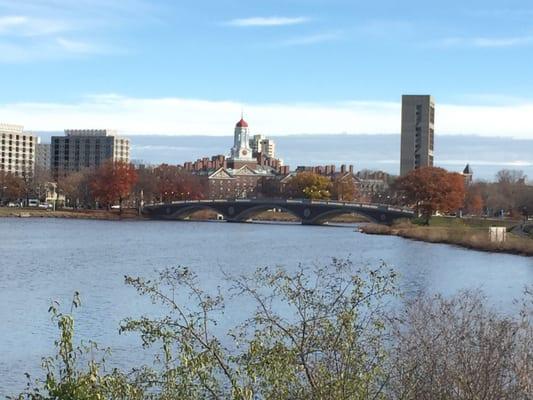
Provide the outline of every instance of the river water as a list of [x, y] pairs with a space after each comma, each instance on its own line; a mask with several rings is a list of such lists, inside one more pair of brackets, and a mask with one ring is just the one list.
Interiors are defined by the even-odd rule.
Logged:
[[[471, 288], [484, 290], [490, 304], [504, 312], [517, 312], [512, 300], [519, 297], [525, 285], [533, 283], [533, 258], [471, 251], [451, 246], [422, 243], [395, 237], [366, 235], [355, 232], [353, 227], [307, 226], [292, 224], [237, 224], [210, 222], [135, 221], [129, 222], [46, 219], [4, 219], [0, 220], [0, 397], [24, 389], [24, 371], [38, 376], [41, 357], [52, 354], [56, 330], [47, 313], [51, 300], [57, 300], [67, 307], [75, 290], [81, 293], [83, 305], [76, 313], [77, 338], [92, 339], [113, 349], [112, 361], [121, 366], [137, 365], [149, 361], [140, 349], [138, 337], [118, 335], [119, 322], [125, 317], [136, 316], [154, 309], [147, 300], [138, 296], [133, 289], [124, 285], [124, 275], [151, 277], [160, 268], [180, 265], [189, 267], [199, 274], [203, 288], [214, 288], [221, 282], [223, 271], [234, 274], [246, 273], [260, 266], [283, 266], [294, 269], [299, 263], [326, 265], [332, 257], [349, 258], [357, 264], [374, 266], [383, 261], [399, 271], [401, 288], [406, 291], [423, 289], [450, 295], [462, 289]], [[239, 314], [238, 306], [233, 312]]]

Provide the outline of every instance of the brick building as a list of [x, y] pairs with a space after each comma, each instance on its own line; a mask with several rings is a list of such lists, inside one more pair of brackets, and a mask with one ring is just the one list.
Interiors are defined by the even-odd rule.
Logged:
[[205, 175], [207, 180], [208, 194], [209, 198], [214, 199], [243, 198], [252, 198], [261, 196], [263, 187], [267, 180], [271, 180], [275, 179], [276, 175], [272, 169], [260, 166], [252, 167], [247, 164], [237, 169], [225, 168], [220, 168]]

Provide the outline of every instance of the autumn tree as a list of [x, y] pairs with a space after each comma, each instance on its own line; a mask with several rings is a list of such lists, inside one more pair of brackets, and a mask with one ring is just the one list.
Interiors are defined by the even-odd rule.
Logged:
[[90, 186], [90, 182], [92, 181], [92, 177], [88, 171], [80, 171], [71, 173], [65, 176], [59, 177], [57, 181], [58, 186], [57, 187], [59, 193], [65, 196], [65, 203], [70, 206], [77, 208], [81, 205], [88, 206], [93, 202]]
[[483, 201], [484, 206], [491, 215], [499, 214], [500, 210], [504, 210], [515, 216], [522, 215], [523, 207], [533, 209], [533, 186], [527, 184], [527, 178], [521, 170], [501, 170], [496, 174], [494, 182], [486, 182], [480, 181], [476, 182], [470, 186], [469, 190], [475, 189], [480, 195]]
[[36, 165], [32, 176], [31, 183], [31, 187], [32, 191], [37, 197], [41, 201], [46, 200], [46, 193], [48, 185], [51, 180], [50, 170]]
[[479, 215], [483, 212], [484, 202], [480, 192], [477, 187], [469, 187], [466, 193], [465, 197], [464, 208], [467, 213], [474, 215]]
[[444, 212], [452, 212], [461, 208], [464, 204], [465, 192], [464, 177], [457, 173], [451, 173], [441, 168], [433, 167], [425, 167], [423, 168], [415, 169], [405, 176], [398, 179], [395, 184], [396, 190], [400, 192], [403, 204], [415, 207], [418, 213], [422, 214], [425, 224], [429, 224], [430, 217], [437, 211]]
[[137, 170], [138, 175], [138, 179], [133, 190], [141, 201], [141, 192], [143, 202], [148, 203], [152, 203], [156, 199], [158, 191], [154, 171], [152, 168], [142, 168]]
[[163, 164], [154, 169], [154, 175], [158, 196], [163, 202], [175, 200], [196, 200], [203, 199], [206, 191], [200, 177], [191, 174], [176, 166], [165, 164]]
[[3, 203], [5, 201], [12, 201], [20, 199], [24, 195], [25, 185], [24, 181], [20, 178], [10, 173], [0, 171], [0, 203]]
[[332, 197], [338, 200], [343, 201], [353, 201], [359, 198], [359, 191], [355, 180], [349, 176], [342, 176], [333, 180], [331, 184], [331, 191]]
[[107, 161], [98, 168], [93, 175], [90, 184], [91, 191], [95, 199], [108, 208], [116, 202], [119, 202], [120, 212], [122, 212], [122, 205], [124, 200], [130, 196], [133, 187], [137, 180], [137, 173], [133, 165], [121, 161], [115, 162], [111, 161]]
[[331, 199], [331, 183], [330, 179], [312, 172], [302, 172], [295, 175], [288, 184], [287, 189], [287, 194], [293, 198], [303, 198], [319, 200], [322, 199]]

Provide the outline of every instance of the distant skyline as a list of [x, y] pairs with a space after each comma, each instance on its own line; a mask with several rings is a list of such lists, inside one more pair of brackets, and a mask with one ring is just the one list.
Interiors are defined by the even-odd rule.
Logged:
[[417, 0], [406, 3], [388, 0], [361, 3], [348, 0], [285, 0], [255, 1], [231, 0], [180, 2], [168, 0], [123, 0], [115, 2], [104, 0], [0, 0], [0, 122], [21, 124], [30, 130], [58, 130], [68, 128], [113, 128], [126, 134], [229, 135], [242, 109], [254, 132], [272, 135], [345, 133], [397, 133], [400, 129], [400, 99], [402, 94], [433, 94], [437, 105], [436, 134], [471, 134], [520, 138], [533, 138], [533, 73], [530, 66], [533, 47], [533, 4], [515, 0], [506, 1], [486, 0], [431, 2]]
[[[382, 170], [394, 174], [399, 174], [400, 142], [400, 135], [304, 135], [270, 136], [276, 143], [276, 155], [284, 160], [285, 164], [295, 168], [300, 165], [353, 164], [357, 170], [366, 169]], [[523, 170], [528, 176], [531, 183], [533, 179], [533, 161], [531, 154], [533, 139], [490, 138], [467, 135], [442, 135], [436, 137], [436, 166], [443, 167], [451, 171], [461, 172], [468, 162], [474, 170], [475, 179], [493, 180], [496, 172], [502, 169]], [[139, 135], [131, 138], [131, 159], [155, 165], [162, 163], [177, 164], [219, 154], [229, 155], [229, 151], [233, 143], [233, 136], [173, 136]], [[37, 132], [46, 143], [50, 141], [51, 132]], [[63, 132], [54, 132], [61, 136]]]

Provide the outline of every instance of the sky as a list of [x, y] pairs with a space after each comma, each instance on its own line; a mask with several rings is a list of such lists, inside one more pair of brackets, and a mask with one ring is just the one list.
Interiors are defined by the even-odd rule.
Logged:
[[432, 94], [437, 102], [436, 134], [469, 134], [527, 139], [533, 137], [533, 3], [525, 0], [413, 1], [373, 0], [205, 0], [185, 1], [163, 0], [0, 0], [0, 122], [22, 124], [29, 130], [42, 131], [70, 128], [113, 128], [126, 134], [229, 135], [243, 111], [253, 131], [272, 135], [344, 133], [363, 134], [398, 133], [400, 129], [400, 102], [402, 94]]

